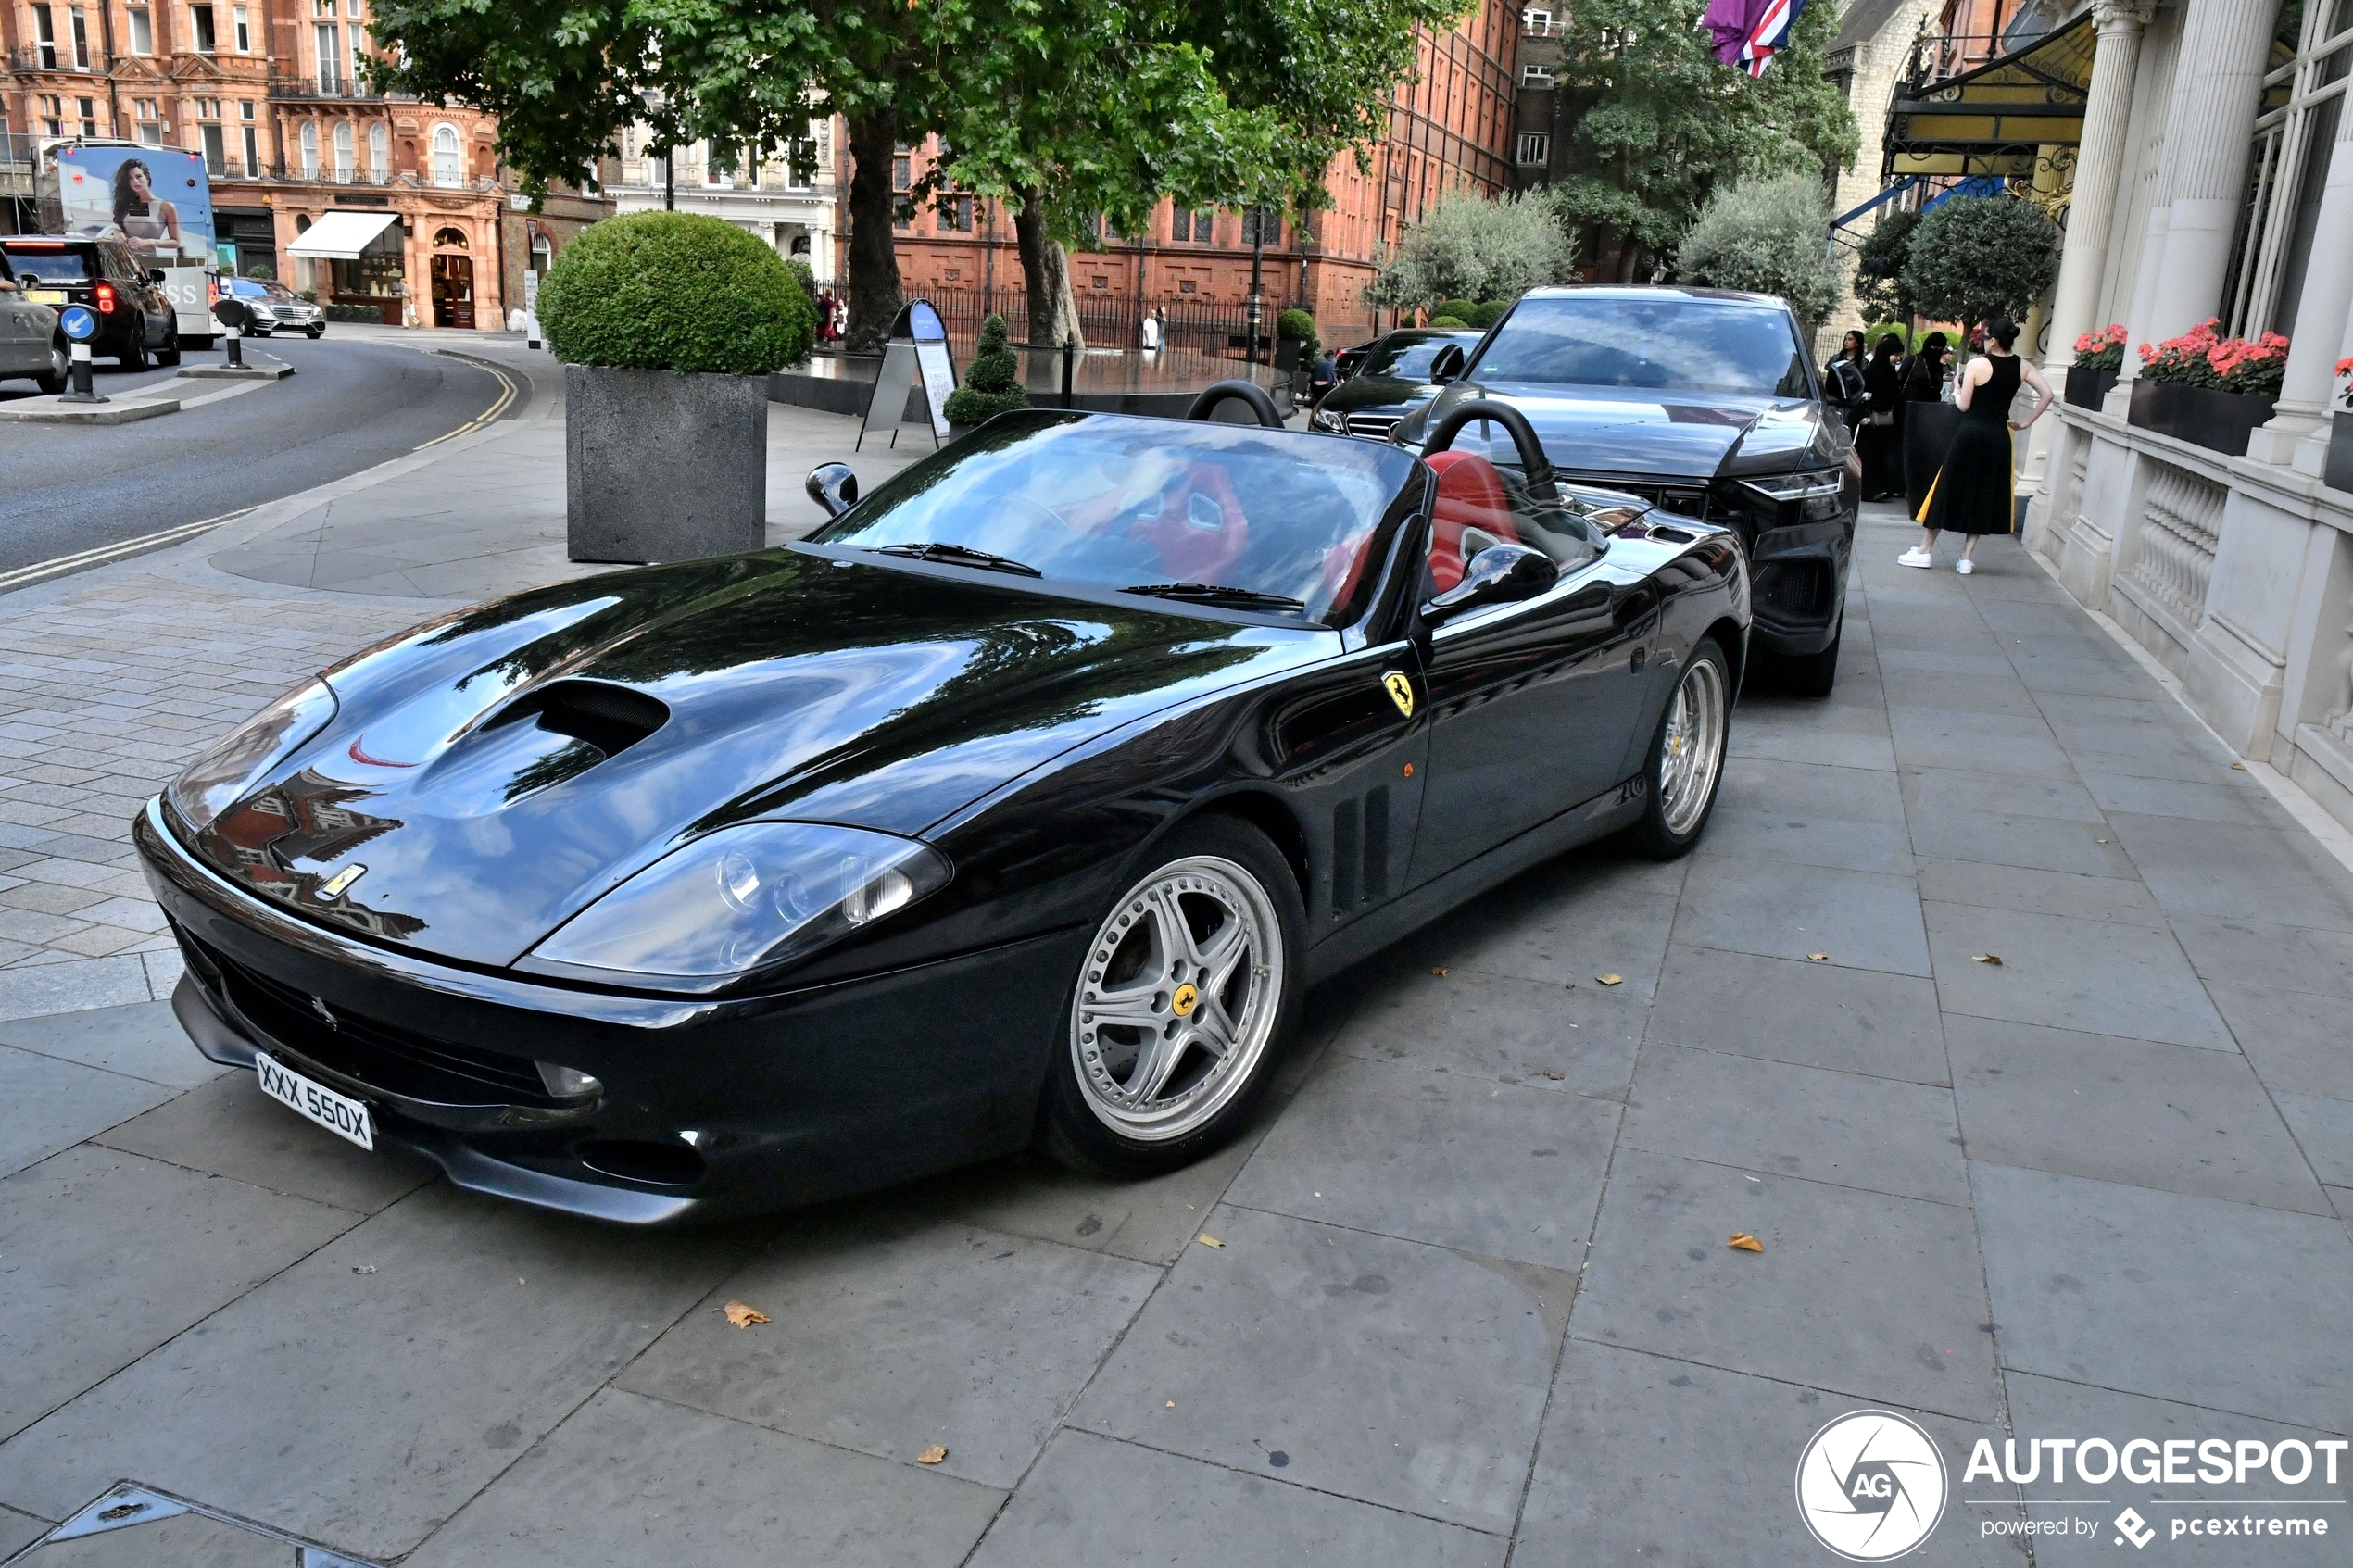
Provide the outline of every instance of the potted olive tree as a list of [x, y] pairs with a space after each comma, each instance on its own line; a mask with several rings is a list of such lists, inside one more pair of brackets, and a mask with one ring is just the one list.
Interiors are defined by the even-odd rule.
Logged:
[[758, 549], [765, 544], [768, 373], [807, 357], [813, 338], [813, 309], [781, 257], [753, 235], [715, 218], [659, 210], [608, 220], [589, 227], [560, 253], [540, 293], [540, 319], [550, 348], [565, 366], [568, 555], [573, 560], [641, 563], [696, 558]]

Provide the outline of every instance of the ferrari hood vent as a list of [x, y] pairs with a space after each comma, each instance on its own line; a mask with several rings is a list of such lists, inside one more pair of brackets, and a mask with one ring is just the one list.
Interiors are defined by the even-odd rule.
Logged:
[[610, 759], [660, 730], [670, 717], [670, 709], [658, 698], [630, 688], [589, 680], [567, 679], [531, 690], [494, 717], [484, 728], [487, 732], [535, 719], [542, 731], [586, 743]]

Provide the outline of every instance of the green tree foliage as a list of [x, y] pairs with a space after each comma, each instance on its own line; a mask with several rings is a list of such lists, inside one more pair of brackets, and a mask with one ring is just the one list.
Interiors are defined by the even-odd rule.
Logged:
[[758, 238], [716, 218], [673, 212], [645, 212], [602, 221], [587, 228], [558, 255], [541, 290], [539, 313], [550, 347], [561, 361], [619, 368], [761, 374], [807, 358], [814, 334], [814, 308], [782, 259]]
[[1911, 210], [1882, 212], [1869, 236], [1858, 246], [1853, 293], [1864, 312], [1893, 320], [1908, 320], [1918, 312], [1902, 279], [1921, 215]]
[[1317, 326], [1313, 316], [1305, 309], [1289, 308], [1280, 312], [1275, 324], [1277, 339], [1300, 343], [1302, 360], [1313, 360], [1321, 345]]
[[1449, 314], [1441, 314], [1431, 319], [1428, 323], [1429, 328], [1436, 330], [1466, 330], [1471, 323], [1462, 319]]
[[1836, 303], [1840, 290], [1839, 270], [1823, 254], [1831, 214], [1828, 197], [1817, 177], [1791, 172], [1718, 187], [1677, 248], [1676, 268], [1679, 280], [1707, 286], [1753, 291], [1782, 297], [1809, 330], [1818, 326]]
[[991, 313], [984, 321], [974, 358], [962, 383], [949, 397], [943, 409], [951, 425], [976, 426], [998, 414], [1028, 407], [1028, 395], [1020, 379], [1017, 357], [1009, 345], [1009, 332], [1002, 316]]
[[1550, 193], [1507, 193], [1491, 199], [1460, 188], [1444, 192], [1418, 220], [1406, 226], [1396, 252], [1365, 293], [1374, 305], [1401, 309], [1439, 308], [1468, 320], [1480, 297], [1516, 296], [1529, 288], [1568, 280], [1576, 258]]
[[1966, 330], [2002, 314], [2021, 321], [2056, 280], [2059, 257], [2060, 232], [2040, 207], [2020, 197], [2000, 196], [1948, 198], [1921, 218], [1912, 238], [1901, 282], [1922, 315], [1958, 320]]
[[1513, 300], [1497, 298], [1485, 301], [1475, 307], [1471, 313], [1466, 319], [1471, 326], [1482, 329], [1492, 325], [1509, 309]]
[[1618, 278], [1633, 282], [1683, 234], [1714, 186], [1746, 177], [1789, 171], [1819, 173], [1853, 159], [1859, 139], [1843, 96], [1822, 75], [1822, 53], [1837, 28], [1835, 6], [1814, 3], [1801, 13], [1790, 45], [1758, 80], [1717, 62], [1697, 25], [1707, 0], [1580, 0], [1567, 8], [1558, 81], [1569, 125], [1568, 175], [1558, 186], [1567, 220], [1592, 236], [1594, 254], [1617, 250]]

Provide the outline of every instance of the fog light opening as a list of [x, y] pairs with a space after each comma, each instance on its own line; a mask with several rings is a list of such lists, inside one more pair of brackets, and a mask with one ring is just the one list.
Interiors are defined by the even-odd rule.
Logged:
[[568, 1100], [587, 1099], [601, 1094], [603, 1087], [600, 1080], [592, 1074], [569, 1067], [539, 1060], [535, 1065], [547, 1093], [556, 1098]]
[[648, 1185], [686, 1186], [700, 1179], [705, 1166], [700, 1155], [683, 1145], [642, 1140], [598, 1140], [582, 1143], [576, 1155], [587, 1167], [611, 1176]]

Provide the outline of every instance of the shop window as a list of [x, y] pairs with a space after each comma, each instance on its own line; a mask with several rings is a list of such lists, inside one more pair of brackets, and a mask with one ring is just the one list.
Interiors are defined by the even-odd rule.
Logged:
[[[2220, 313], [2232, 335], [2252, 336], [2268, 330], [2294, 335], [2298, 305], [2310, 262], [2317, 220], [2353, 69], [2353, 0], [2306, 6], [2291, 0], [2279, 12], [2256, 131], [2248, 190], [2243, 203], [2228, 284]], [[2343, 265], [2339, 257], [2323, 264]]]

